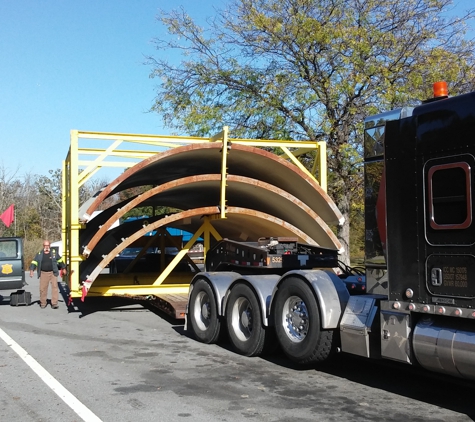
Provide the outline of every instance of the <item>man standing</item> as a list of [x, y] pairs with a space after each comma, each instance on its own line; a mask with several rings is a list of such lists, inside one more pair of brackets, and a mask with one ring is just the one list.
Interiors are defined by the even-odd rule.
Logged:
[[57, 278], [59, 274], [59, 271], [66, 267], [61, 257], [57, 255], [55, 250], [50, 250], [50, 242], [47, 240], [43, 240], [43, 250], [37, 253], [30, 266], [30, 277], [32, 277], [36, 267], [37, 270], [38, 277], [40, 280], [40, 306], [43, 310], [47, 304], [47, 296], [50, 282], [52, 287], [51, 296], [51, 307], [54, 309], [58, 309], [58, 300], [59, 292]]

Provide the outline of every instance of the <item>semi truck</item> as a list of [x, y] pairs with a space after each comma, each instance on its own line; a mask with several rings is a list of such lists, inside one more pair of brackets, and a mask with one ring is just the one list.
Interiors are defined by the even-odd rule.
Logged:
[[[178, 139], [71, 131], [71, 148], [63, 168], [63, 241], [68, 261], [71, 299], [99, 296], [122, 295], [165, 303], [175, 317], [185, 317], [186, 328], [198, 341], [211, 344], [219, 341], [224, 330], [235, 352], [248, 356], [258, 356], [276, 342], [288, 358], [302, 365], [323, 362], [339, 351], [371, 359], [386, 359], [461, 378], [475, 379], [475, 225], [473, 221], [475, 145], [471, 136], [475, 127], [475, 92], [449, 98], [446, 83], [434, 84], [434, 97], [415, 107], [406, 107], [366, 118], [364, 126], [365, 203], [365, 270], [343, 266], [343, 272], [335, 271], [341, 246], [330, 227], [341, 222], [341, 214], [326, 193], [325, 143], [258, 141], [251, 147], [248, 140], [228, 139], [227, 130], [209, 139]], [[149, 278], [142, 274], [103, 274], [108, 264], [123, 250], [153, 230], [156, 235], [143, 247], [150, 247], [154, 237], [161, 248], [178, 245], [166, 232], [168, 226], [196, 233], [160, 275]], [[141, 158], [99, 193], [81, 217], [78, 213], [79, 203], [73, 192], [100, 166], [118, 166], [118, 162], [107, 163], [103, 157], [113, 152], [113, 156]], [[175, 206], [180, 211], [109, 230], [112, 224], [133, 207], [146, 204]], [[181, 261], [200, 235], [204, 240], [205, 268], [195, 267], [178, 281], [171, 267]], [[104, 211], [91, 221], [90, 216], [106, 199], [123, 190], [147, 184], [149, 189]], [[123, 140], [152, 144], [158, 141], [171, 150], [165, 152], [114, 150]], [[318, 181], [297, 161], [298, 154], [313, 148], [317, 151]], [[78, 147], [79, 137], [114, 140], [114, 145], [102, 151]], [[274, 157], [261, 147], [280, 147], [289, 159]], [[96, 161], [78, 160], [79, 154], [98, 154]], [[77, 171], [81, 162], [86, 170]]]
[[[223, 325], [228, 332], [231, 344], [238, 353], [251, 356], [261, 354], [268, 335], [274, 333], [283, 351], [291, 360], [303, 364], [325, 361], [338, 351], [374, 359], [386, 359], [423, 367], [428, 370], [473, 380], [475, 375], [475, 225], [473, 220], [475, 151], [473, 132], [475, 128], [475, 93], [449, 98], [445, 83], [434, 84], [435, 97], [414, 108], [404, 108], [366, 118], [364, 128], [366, 276], [366, 292], [352, 296], [340, 277], [325, 269], [306, 269], [300, 265], [288, 266], [285, 272], [267, 272], [249, 271], [246, 246], [226, 241], [219, 246], [221, 262], [228, 261], [224, 271], [214, 271], [215, 256], [206, 261], [210, 270], [196, 275], [191, 282], [187, 316], [188, 328], [200, 342], [211, 343], [216, 342]], [[294, 260], [309, 260], [318, 253], [292, 248]], [[283, 262], [291, 256], [284, 247], [269, 256], [273, 262]], [[310, 267], [320, 267], [315, 261]]]

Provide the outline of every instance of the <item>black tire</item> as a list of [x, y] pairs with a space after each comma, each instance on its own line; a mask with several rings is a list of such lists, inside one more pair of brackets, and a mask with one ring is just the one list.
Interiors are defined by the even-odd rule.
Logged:
[[200, 278], [194, 285], [190, 296], [188, 314], [189, 322], [188, 326], [195, 339], [203, 343], [210, 344], [216, 343], [220, 334], [221, 322], [217, 312], [217, 307], [215, 295], [210, 285], [204, 280]]
[[310, 287], [302, 279], [291, 277], [284, 281], [277, 291], [273, 307], [273, 314], [277, 339], [284, 353], [292, 360], [300, 364], [308, 364], [326, 360], [332, 353], [333, 330], [322, 330], [318, 303]]
[[265, 342], [266, 331], [263, 325], [261, 310], [257, 299], [252, 289], [248, 286], [244, 284], [239, 284], [232, 288], [227, 304], [226, 311], [226, 320], [229, 337], [232, 347], [236, 352], [245, 356], [258, 356], [262, 353]]

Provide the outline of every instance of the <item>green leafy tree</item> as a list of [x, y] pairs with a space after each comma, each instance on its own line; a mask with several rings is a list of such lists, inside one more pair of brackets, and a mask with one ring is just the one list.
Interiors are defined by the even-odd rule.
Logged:
[[181, 9], [170, 13], [162, 11], [159, 19], [168, 29], [169, 36], [155, 40], [159, 51], [174, 49], [183, 52], [183, 61], [177, 64], [166, 61], [166, 53], [149, 60], [153, 67], [152, 76], [161, 80], [152, 110], [161, 115], [165, 124], [179, 132], [194, 135], [209, 136], [220, 131], [223, 125], [229, 125], [233, 137], [309, 140], [323, 140], [327, 142], [329, 166], [329, 191], [347, 222], [336, 229], [338, 236], [349, 252], [350, 227], [349, 219], [354, 203], [360, 206], [362, 199], [362, 122], [367, 115], [405, 105], [414, 105], [431, 96], [431, 84], [438, 80], [447, 80], [451, 94], [470, 91], [474, 89], [474, 42], [465, 40], [466, 23], [475, 15], [473, 10], [459, 17], [449, 17], [452, 0], [276, 0], [234, 0], [203, 28], [199, 26]]

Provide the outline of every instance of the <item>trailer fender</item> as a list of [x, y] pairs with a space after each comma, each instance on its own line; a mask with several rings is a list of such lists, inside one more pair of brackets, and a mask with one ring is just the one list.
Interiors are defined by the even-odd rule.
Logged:
[[[256, 295], [256, 297], [259, 302], [262, 315], [262, 321], [265, 327], [269, 326], [270, 305], [273, 291], [275, 290], [275, 287], [280, 279], [280, 275], [271, 274], [267, 275], [241, 275], [239, 279], [237, 279], [232, 283], [234, 285], [239, 282], [245, 282], [252, 288]], [[232, 289], [232, 286], [230, 286], [223, 303], [223, 315], [225, 314], [226, 310], [227, 299]]]
[[228, 291], [231, 285], [238, 279], [242, 278], [241, 274], [234, 272], [200, 272], [194, 276], [190, 284], [189, 295], [190, 296], [193, 289], [194, 284], [199, 280], [204, 279], [209, 283], [212, 289], [215, 294], [217, 303], [217, 311], [219, 316], [224, 316], [224, 302]]
[[291, 276], [298, 276], [307, 282], [312, 288], [315, 293], [321, 312], [321, 323], [323, 329], [333, 329], [337, 328], [350, 296], [346, 286], [340, 278], [334, 274], [323, 270], [293, 270], [284, 274], [272, 294], [273, 299], [277, 290], [282, 281]]
[[269, 326], [270, 301], [271, 303], [272, 293], [275, 289], [275, 287], [280, 279], [280, 275], [244, 275], [234, 272], [199, 272], [193, 279], [190, 284], [190, 295], [195, 282], [200, 279], [205, 279], [210, 285], [216, 297], [218, 316], [225, 316], [227, 299], [232, 289], [232, 286], [240, 282], [248, 284], [254, 291], [259, 302], [262, 314], [262, 319], [265, 326]]

